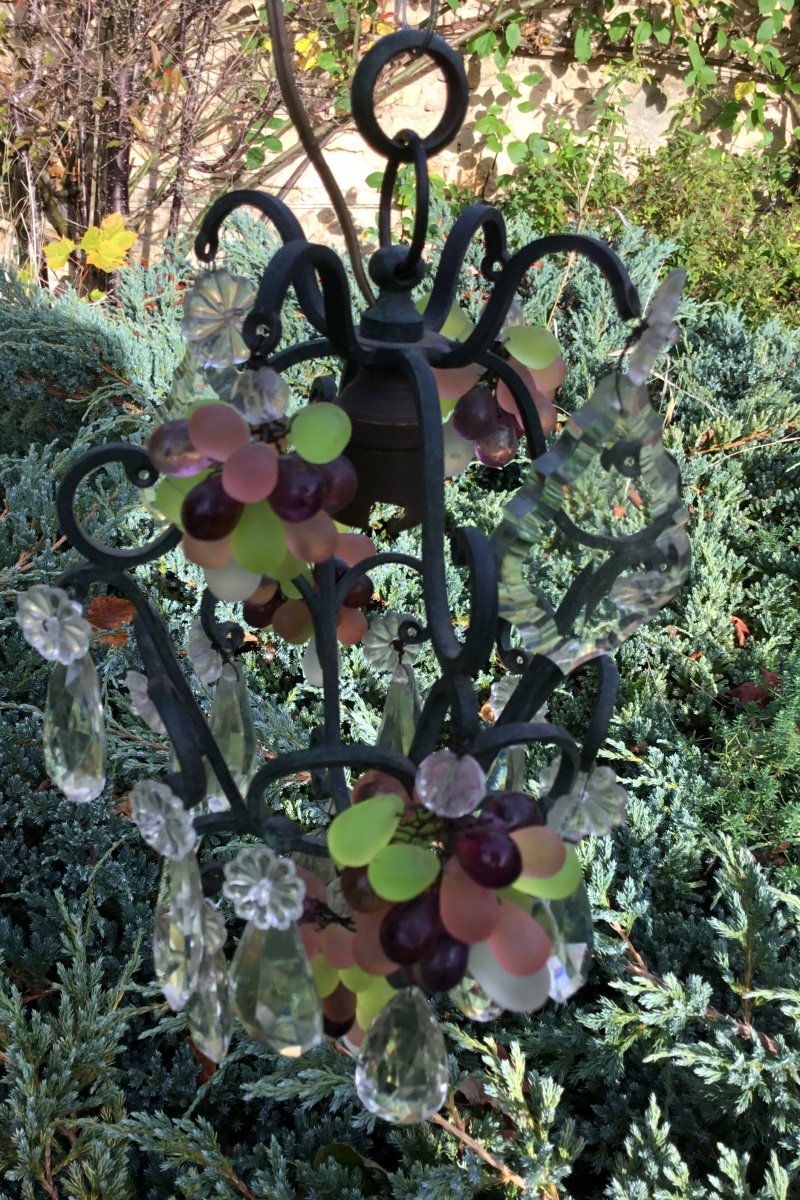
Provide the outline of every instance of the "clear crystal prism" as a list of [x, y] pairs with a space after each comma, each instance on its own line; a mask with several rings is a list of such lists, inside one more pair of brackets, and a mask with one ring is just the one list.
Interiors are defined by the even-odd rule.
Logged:
[[355, 1083], [358, 1096], [369, 1111], [394, 1124], [413, 1124], [427, 1119], [437, 1112], [446, 1099], [449, 1079], [448, 1059], [443, 1034], [433, 1010], [418, 987], [403, 988], [386, 1005], [370, 1026], [363, 1043], [356, 1067]]
[[230, 999], [229, 976], [227, 961], [222, 949], [212, 953], [205, 953], [201, 960], [195, 989], [185, 1005], [185, 1012], [193, 1041], [202, 1054], [216, 1063], [221, 1062], [227, 1052], [232, 1034], [233, 1013]]
[[[253, 772], [257, 742], [247, 687], [241, 667], [232, 663], [224, 663], [217, 683], [209, 721], [210, 730], [239, 790], [245, 790]], [[227, 807], [227, 800], [210, 765], [208, 771], [208, 804], [212, 812]]]
[[195, 854], [191, 853], [181, 860], [165, 860], [154, 918], [153, 953], [156, 977], [170, 1007], [175, 1011], [180, 1011], [197, 987], [204, 947], [203, 934], [204, 899], [199, 868]]
[[230, 969], [231, 993], [234, 1011], [250, 1035], [285, 1057], [298, 1057], [320, 1042], [323, 1034], [321, 1005], [301, 939], [295, 923], [285, 930], [270, 928], [262, 930], [249, 921], [245, 927]]
[[408, 754], [422, 710], [422, 702], [412, 667], [405, 663], [399, 663], [394, 669], [387, 693], [383, 716], [378, 732], [376, 744], [398, 750], [403, 754]]
[[54, 664], [49, 680], [44, 713], [43, 738], [45, 765], [50, 778], [67, 797], [75, 802], [86, 803], [98, 797], [105, 786], [105, 764], [106, 734], [98, 678], [90, 656], [85, 656], [67, 665]]

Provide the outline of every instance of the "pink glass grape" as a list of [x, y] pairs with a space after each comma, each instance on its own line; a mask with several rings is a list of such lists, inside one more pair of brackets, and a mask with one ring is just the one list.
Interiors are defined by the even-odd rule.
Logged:
[[278, 455], [275, 447], [263, 442], [251, 442], [234, 451], [225, 461], [222, 472], [222, 484], [227, 494], [244, 503], [254, 503], [266, 498], [274, 488], [278, 477]]
[[240, 415], [231, 407], [225, 404], [209, 404], [198, 407], [188, 420], [188, 431], [190, 439], [198, 451], [217, 461], [224, 461], [236, 450], [246, 445], [250, 438], [249, 427]]

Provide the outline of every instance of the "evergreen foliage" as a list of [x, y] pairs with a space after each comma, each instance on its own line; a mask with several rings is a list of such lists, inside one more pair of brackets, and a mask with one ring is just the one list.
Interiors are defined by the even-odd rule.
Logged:
[[[694, 553], [692, 586], [619, 651], [622, 695], [602, 760], [615, 768], [632, 795], [628, 824], [612, 839], [587, 842], [583, 858], [595, 918], [596, 960], [588, 986], [570, 1003], [482, 1028], [440, 1003], [452, 1053], [452, 1102], [441, 1115], [482, 1146], [486, 1160], [437, 1123], [397, 1130], [376, 1121], [354, 1101], [351, 1061], [328, 1044], [300, 1061], [278, 1059], [241, 1036], [221, 1068], [210, 1074], [191, 1049], [184, 1020], [169, 1013], [151, 979], [149, 936], [159, 864], [126, 818], [125, 794], [137, 777], [165, 767], [169, 748], [132, 714], [121, 678], [137, 664], [134, 646], [96, 643], [94, 654], [110, 711], [110, 783], [104, 798], [82, 809], [61, 800], [46, 780], [39, 741], [47, 668], [24, 644], [12, 616], [15, 590], [59, 575], [76, 557], [59, 539], [52, 494], [73, 456], [96, 441], [142, 437], [166, 393], [180, 343], [176, 325], [186, 262], [178, 252], [163, 267], [127, 274], [117, 298], [98, 306], [40, 299], [7, 281], [18, 352], [29, 351], [42, 378], [52, 369], [46, 356], [68, 341], [75, 376], [60, 375], [66, 392], [87, 391], [88, 419], [51, 443], [25, 422], [35, 402], [58, 422], [69, 407], [19, 377], [3, 390], [14, 435], [0, 461], [4, 521], [0, 521], [0, 701], [5, 729], [0, 766], [0, 1196], [9, 1200], [240, 1200], [363, 1200], [491, 1200], [518, 1195], [606, 1200], [790, 1200], [800, 1181], [800, 905], [798, 894], [800, 659], [797, 653], [798, 334], [772, 322], [752, 331], [737, 310], [690, 302], [682, 310], [683, 343], [655, 369], [653, 394], [684, 476]], [[576, 263], [561, 296], [558, 321], [570, 368], [560, 402], [569, 410], [582, 402], [625, 338], [595, 269]], [[261, 742], [268, 752], [301, 745], [315, 720], [320, 693], [304, 684], [298, 649], [261, 637], [244, 656]], [[475, 464], [447, 488], [449, 520], [491, 528], [525, 468], [521, 459], [497, 473]], [[84, 521], [98, 536], [149, 537], [150, 522], [123, 476], [113, 473], [82, 499]], [[183, 647], [199, 574], [175, 554], [136, 573]], [[385, 684], [356, 649], [346, 650], [343, 695], [353, 737], [375, 733]], [[618, 248], [646, 298], [672, 248], [627, 230]], [[531, 271], [523, 301], [528, 317], [545, 317], [561, 282], [564, 262]], [[579, 730], [587, 712], [590, 671], [559, 690], [550, 708], [554, 720]], [[375, 574], [381, 604], [419, 613], [412, 581], [388, 567]], [[263, 227], [244, 221], [230, 243], [235, 270], [264, 262]], [[313, 825], [319, 818], [298, 781], [276, 789], [274, 800]], [[83, 374], [93, 344], [122, 380]], [[473, 310], [483, 294], [468, 263], [459, 298]], [[453, 612], [467, 615], [462, 573], [448, 573]], [[513, 245], [532, 236], [520, 218], [511, 231]], [[224, 856], [229, 846], [213, 842], [203, 854]], [[303, 337], [301, 324], [288, 321], [286, 338]], [[402, 535], [400, 549], [416, 548], [414, 531]], [[530, 754], [532, 787], [542, 759]], [[423, 655], [419, 682], [431, 683]]]

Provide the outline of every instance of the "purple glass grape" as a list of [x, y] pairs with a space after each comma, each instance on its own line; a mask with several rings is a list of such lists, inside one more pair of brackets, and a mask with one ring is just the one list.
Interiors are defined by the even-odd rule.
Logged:
[[270, 507], [284, 520], [291, 523], [303, 522], [316, 515], [322, 507], [325, 489], [324, 479], [317, 466], [311, 465], [294, 453], [279, 456], [277, 482], [269, 497]]
[[457, 838], [455, 848], [456, 858], [464, 870], [472, 879], [483, 887], [495, 889], [509, 886], [518, 878], [522, 870], [522, 861], [519, 848], [506, 831], [488, 826], [479, 826], [462, 834]]
[[489, 796], [481, 806], [481, 815], [491, 817], [502, 827], [509, 831], [524, 827], [544, 824], [544, 818], [537, 800], [523, 793], [515, 792], [504, 792]]
[[355, 468], [347, 457], [341, 455], [327, 463], [316, 465], [316, 469], [322, 477], [325, 489], [322, 504], [323, 510], [333, 515], [352, 501], [356, 494], [358, 485], [358, 480]]
[[188, 477], [197, 474], [211, 465], [212, 460], [196, 450], [189, 437], [187, 420], [171, 420], [162, 425], [153, 432], [147, 444], [147, 452], [153, 464], [161, 474], [174, 477]]
[[491, 467], [502, 467], [516, 456], [518, 445], [518, 437], [514, 420], [510, 414], [500, 411], [496, 428], [487, 436], [476, 442], [476, 453], [479, 460], [485, 465]]
[[469, 952], [469, 947], [446, 932], [441, 932], [432, 949], [417, 965], [416, 974], [423, 987], [430, 992], [443, 992], [455, 987], [463, 978], [467, 968]]
[[501, 412], [493, 394], [486, 386], [478, 384], [460, 397], [453, 411], [453, 427], [460, 436], [468, 440], [478, 441], [492, 435], [497, 427]]
[[221, 475], [217, 474], [208, 477], [197, 484], [184, 498], [181, 509], [181, 518], [185, 531], [191, 536], [204, 541], [216, 541], [229, 535], [236, 526], [245, 505], [229, 497], [222, 487]]
[[244, 602], [242, 610], [242, 616], [245, 623], [254, 628], [265, 628], [271, 625], [274, 614], [287, 598], [278, 587], [275, 593], [268, 601], [261, 603]]

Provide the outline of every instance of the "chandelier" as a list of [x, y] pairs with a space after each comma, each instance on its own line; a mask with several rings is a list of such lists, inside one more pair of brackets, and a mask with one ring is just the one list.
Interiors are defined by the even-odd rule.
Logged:
[[[438, 37], [405, 30], [380, 40], [363, 56], [352, 85], [352, 117], [366, 143], [387, 160], [380, 200], [379, 245], [368, 266], [378, 294], [355, 322], [346, 270], [332, 249], [308, 243], [291, 211], [272, 195], [237, 190], [211, 205], [194, 244], [203, 269], [183, 299], [186, 351], [169, 395], [172, 417], [153, 432], [146, 448], [119, 443], [93, 448], [68, 469], [56, 496], [61, 531], [84, 560], [52, 586], [35, 586], [18, 597], [18, 620], [28, 641], [53, 663], [43, 726], [47, 769], [57, 786], [76, 803], [95, 800], [105, 787], [103, 712], [82, 604], [94, 586], [126, 597], [136, 610], [133, 626], [143, 670], [127, 677], [134, 712], [172, 743], [172, 768], [133, 787], [130, 812], [146, 842], [164, 858], [152, 943], [156, 975], [171, 1009], [184, 1011], [196, 1047], [216, 1062], [226, 1054], [235, 1015], [247, 1031], [280, 1055], [299, 1056], [330, 1036], [356, 1056], [356, 1090], [367, 1109], [396, 1124], [424, 1120], [441, 1108], [448, 1088], [447, 1056], [433, 996], [478, 1022], [567, 1000], [586, 978], [591, 950], [591, 916], [576, 848], [585, 836], [604, 836], [624, 820], [626, 797], [612, 770], [594, 762], [606, 736], [617, 689], [613, 650], [674, 596], [688, 574], [689, 546], [677, 467], [665, 450], [644, 382], [659, 352], [673, 342], [683, 271], [671, 272], [642, 322], [637, 292], [616, 253], [598, 240], [572, 233], [542, 237], [511, 254], [499, 210], [478, 202], [460, 214], [446, 238], [426, 303], [411, 297], [423, 280], [429, 213], [428, 158], [454, 139], [467, 112], [468, 89], [460, 58]], [[553, 398], [566, 367], [551, 331], [526, 324], [515, 296], [529, 268], [549, 254], [582, 254], [604, 275], [621, 319], [638, 322], [613, 369], [557, 432]], [[219, 603], [241, 604], [241, 622], [302, 645], [305, 677], [322, 691], [322, 721], [305, 749], [259, 760], [242, 666], [243, 625], [217, 617]], [[189, 638], [189, 659], [200, 680], [215, 689], [209, 718], [184, 674], [175, 644], [133, 573], [178, 547], [204, 572], [206, 587]], [[121, 549], [95, 542], [76, 517], [76, 490], [94, 470], [118, 463], [162, 524], [149, 545]], [[443, 115], [431, 133], [386, 135], [375, 116], [374, 95], [379, 75], [394, 58], [410, 52], [430, 54], [447, 82]], [[445, 537], [444, 482], [476, 459], [499, 470], [516, 456], [522, 438], [530, 461], [495, 530], [460, 527]], [[388, 673], [386, 705], [375, 745], [344, 740], [339, 681], [356, 643], [374, 668]], [[282, 241], [257, 286], [215, 264], [222, 224], [240, 206], [269, 217]], [[372, 571], [389, 563], [417, 578], [422, 614], [374, 612]], [[592, 709], [580, 738], [546, 718], [553, 689], [578, 672], [587, 675]], [[328, 811], [326, 825], [311, 828], [270, 805], [279, 781], [308, 771], [315, 812]], [[479, 234], [489, 299], [474, 323], [455, 303], [460, 268]], [[390, 217], [398, 169], [412, 168], [417, 200], [409, 244], [392, 244]], [[283, 372], [331, 356], [341, 361], [340, 377], [322, 374], [293, 406]], [[447, 559], [469, 579], [469, 621], [464, 629], [453, 621], [446, 584]], [[280, 318], [290, 287], [315, 336], [286, 345]], [[533, 789], [526, 782], [526, 746], [549, 747], [552, 758]], [[219, 867], [225, 844], [200, 867], [200, 840], [232, 834], [240, 847]], [[436, 664], [437, 678], [423, 700], [413, 670], [418, 654]], [[493, 661], [503, 672], [484, 704], [474, 678]], [[419, 527], [419, 556], [390, 548], [397, 532]], [[388, 512], [378, 550], [368, 534], [374, 505]], [[230, 963], [225, 916], [245, 922]], [[636, 495], [622, 519], [610, 511], [619, 490]]]

